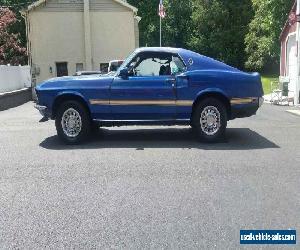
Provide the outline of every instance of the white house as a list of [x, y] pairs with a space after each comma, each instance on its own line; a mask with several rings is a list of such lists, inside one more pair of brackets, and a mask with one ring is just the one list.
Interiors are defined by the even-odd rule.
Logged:
[[76, 71], [87, 70], [102, 70], [107, 68], [110, 60], [117, 59], [125, 59], [139, 44], [139, 34], [138, 23], [140, 19], [137, 15], [137, 9], [126, 2], [121, 0], [39, 0], [31, 5], [22, 13], [26, 21], [28, 44], [29, 60], [32, 70], [33, 81], [38, 83], [46, 79], [58, 76], [73, 75]]

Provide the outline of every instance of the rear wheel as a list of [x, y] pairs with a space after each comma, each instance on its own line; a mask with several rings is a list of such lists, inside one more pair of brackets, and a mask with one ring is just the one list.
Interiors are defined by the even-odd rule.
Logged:
[[68, 144], [77, 144], [86, 140], [90, 133], [91, 129], [91, 120], [88, 112], [84, 106], [80, 103], [76, 101], [67, 101], [62, 103], [58, 109], [55, 122], [56, 126], [57, 133], [60, 139], [64, 142]]
[[192, 120], [192, 126], [199, 139], [206, 142], [216, 142], [224, 137], [227, 125], [227, 113], [225, 105], [222, 102], [215, 98], [206, 98], [198, 103], [194, 109]]
[[98, 123], [94, 122], [92, 122], [91, 125], [91, 131], [94, 132], [98, 132], [100, 129], [100, 125]]

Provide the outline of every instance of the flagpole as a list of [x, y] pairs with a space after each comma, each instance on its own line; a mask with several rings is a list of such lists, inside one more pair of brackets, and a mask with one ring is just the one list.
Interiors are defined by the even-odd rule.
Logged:
[[160, 47], [162, 47], [162, 18], [160, 15]]

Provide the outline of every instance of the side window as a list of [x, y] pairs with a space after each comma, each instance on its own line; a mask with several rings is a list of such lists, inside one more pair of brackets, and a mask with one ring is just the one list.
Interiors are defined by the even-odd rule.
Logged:
[[180, 74], [184, 72], [185, 72], [186, 68], [186, 67], [181, 59], [177, 56], [172, 56], [172, 60], [170, 64], [171, 70], [171, 74], [174, 75]]
[[139, 76], [143, 77], [160, 76], [168, 76], [180, 74], [186, 70], [186, 68], [183, 62], [179, 56], [175, 54], [167, 53], [159, 53], [151, 52], [149, 53], [139, 54], [127, 65], [130, 70], [130, 75], [139, 77]]
[[160, 70], [162, 65], [160, 60], [156, 58], [146, 58], [148, 59], [144, 59], [135, 69], [135, 75], [138, 76], [159, 76], [160, 74]]

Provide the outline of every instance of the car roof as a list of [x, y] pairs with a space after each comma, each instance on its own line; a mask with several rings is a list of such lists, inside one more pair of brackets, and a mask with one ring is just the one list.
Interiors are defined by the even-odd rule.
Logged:
[[239, 70], [224, 63], [211, 58], [192, 51], [185, 49], [181, 48], [165, 47], [142, 47], [144, 48], [139, 48], [135, 50], [136, 53], [145, 52], [149, 52], [172, 53], [177, 54], [182, 58], [184, 62], [187, 66], [189, 70], [196, 70], [200, 68], [211, 69], [221, 69], [233, 71], [239, 71]]
[[184, 49], [168, 47], [141, 47], [143, 48], [139, 48], [135, 51], [138, 52], [158, 52], [175, 53], [179, 53], [180, 51], [184, 51]]
[[144, 48], [140, 48], [136, 49], [135, 53], [146, 52], [151, 52], [166, 53], [179, 54], [183, 59], [187, 59], [191, 57], [195, 58], [196, 57], [203, 57], [203, 56], [195, 52], [185, 49], [181, 48], [165, 47], [142, 47]]

